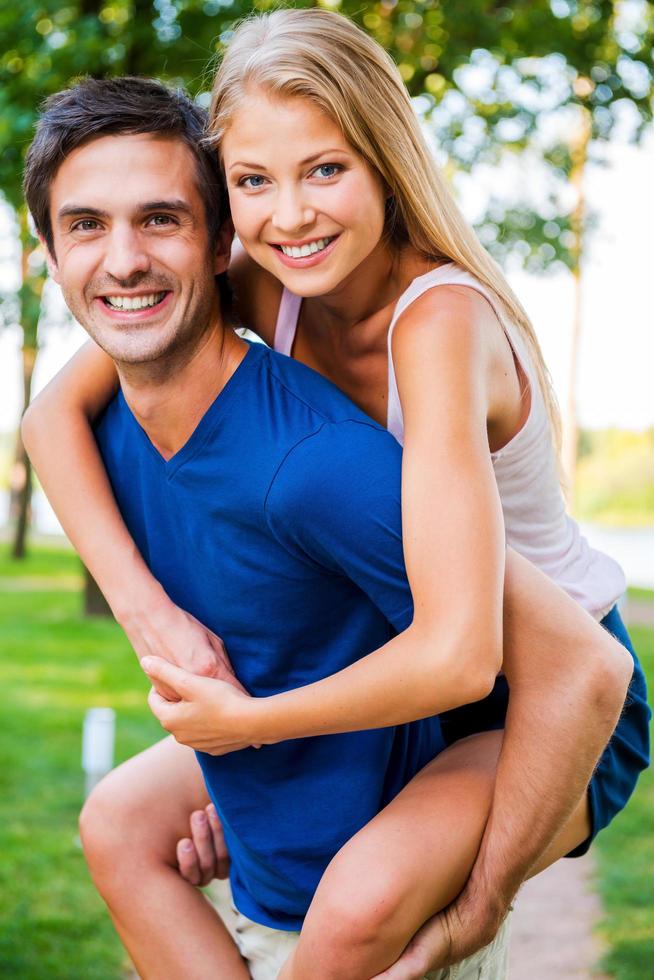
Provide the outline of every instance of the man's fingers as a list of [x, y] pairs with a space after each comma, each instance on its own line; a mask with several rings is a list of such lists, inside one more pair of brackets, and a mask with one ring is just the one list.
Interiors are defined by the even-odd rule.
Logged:
[[179, 871], [183, 878], [190, 883], [194, 885], [199, 886], [201, 882], [201, 873], [198, 859], [194, 843], [188, 838], [184, 838], [177, 842], [176, 853]]
[[223, 828], [215, 808], [213, 804], [209, 804], [206, 808], [207, 817], [213, 842], [216, 866], [215, 877], [222, 879], [227, 878], [229, 874], [229, 856], [224, 837]]
[[201, 877], [200, 883], [203, 887], [211, 882], [215, 876], [216, 860], [213, 838], [207, 815], [204, 810], [199, 810], [192, 813], [190, 822], [192, 839], [195, 846]]
[[191, 689], [194, 675], [178, 667], [159, 657], [148, 656], [141, 659], [141, 667], [153, 683], [160, 688], [164, 686], [175, 694], [178, 700], [183, 698]]

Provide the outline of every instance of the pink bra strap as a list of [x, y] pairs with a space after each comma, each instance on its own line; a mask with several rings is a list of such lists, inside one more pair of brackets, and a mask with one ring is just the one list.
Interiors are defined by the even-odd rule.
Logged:
[[274, 349], [279, 352], [290, 356], [295, 336], [302, 298], [284, 288], [282, 294], [274, 334]]

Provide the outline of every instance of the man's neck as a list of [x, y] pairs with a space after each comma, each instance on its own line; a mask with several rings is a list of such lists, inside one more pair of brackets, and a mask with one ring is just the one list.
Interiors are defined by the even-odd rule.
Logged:
[[145, 364], [117, 364], [123, 394], [133, 413], [155, 447], [165, 459], [169, 459], [178, 452], [191, 436], [201, 419], [235, 371], [247, 351], [247, 344], [219, 321], [212, 325], [187, 348]]

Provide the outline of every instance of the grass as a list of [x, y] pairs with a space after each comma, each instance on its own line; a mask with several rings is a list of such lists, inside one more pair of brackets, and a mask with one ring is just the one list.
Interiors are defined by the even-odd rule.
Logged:
[[[602, 965], [607, 972], [618, 980], [650, 980], [654, 975], [654, 773], [649, 769], [641, 777], [638, 787], [625, 812], [598, 837], [594, 850], [597, 863], [598, 886], [606, 913], [600, 930], [608, 942], [609, 950]], [[633, 627], [630, 632], [648, 677], [650, 690], [654, 690], [654, 629]], [[646, 598], [646, 590], [640, 590], [639, 599]]]
[[0, 688], [3, 694], [0, 745], [0, 976], [30, 980], [117, 980], [125, 974], [125, 956], [103, 906], [90, 881], [77, 838], [77, 818], [83, 797], [83, 778], [80, 763], [82, 720], [87, 707], [111, 705], [117, 712], [117, 761], [128, 757], [160, 737], [161, 729], [145, 708], [146, 685], [128, 643], [113, 621], [84, 621], [80, 615], [80, 564], [71, 552], [40, 551], [21, 564], [0, 557], [0, 627], [3, 655], [0, 665]]
[[[161, 729], [145, 708], [146, 685], [123, 633], [112, 622], [81, 619], [81, 569], [73, 552], [41, 548], [21, 564], [0, 556], [0, 630], [4, 655], [0, 664], [0, 689], [3, 693], [0, 751], [0, 977], [27, 980], [116, 980], [125, 975], [125, 957], [102, 903], [89, 880], [77, 838], [77, 816], [84, 796], [80, 754], [83, 715], [90, 706], [108, 705], [117, 712], [117, 762], [128, 757], [160, 737]], [[654, 957], [654, 776], [647, 772], [627, 810], [599, 839], [594, 850], [598, 863], [598, 883], [606, 912], [602, 930], [611, 947], [603, 966], [617, 980], [652, 980]], [[633, 629], [633, 637], [654, 688], [654, 629]], [[654, 601], [654, 592], [634, 589], [634, 598]]]

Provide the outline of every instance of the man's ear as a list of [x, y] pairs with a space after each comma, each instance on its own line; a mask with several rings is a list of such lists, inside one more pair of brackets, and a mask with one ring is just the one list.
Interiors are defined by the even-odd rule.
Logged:
[[40, 244], [43, 249], [45, 255], [48, 272], [50, 276], [56, 283], [60, 284], [59, 272], [55, 257], [51, 252], [43, 236], [39, 234], [38, 237]]
[[231, 219], [227, 219], [221, 226], [214, 249], [215, 262], [214, 271], [216, 275], [226, 272], [229, 266], [232, 245], [234, 237], [234, 227]]

